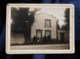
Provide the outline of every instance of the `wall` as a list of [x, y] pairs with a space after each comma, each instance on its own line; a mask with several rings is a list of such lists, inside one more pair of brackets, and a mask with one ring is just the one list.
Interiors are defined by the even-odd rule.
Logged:
[[[31, 31], [31, 37], [32, 39], [35, 35], [36, 37], [36, 29], [41, 29], [42, 31], [42, 36], [43, 38], [45, 34], [45, 30], [51, 30], [51, 35], [52, 39], [56, 39], [57, 37], [57, 32], [56, 34], [57, 28], [56, 26], [57, 20], [54, 16], [53, 18], [52, 16], [45, 13], [39, 13], [41, 14], [36, 14], [35, 17], [35, 21], [32, 26]], [[45, 19], [50, 19], [51, 21], [51, 28], [46, 28], [45, 25]]]

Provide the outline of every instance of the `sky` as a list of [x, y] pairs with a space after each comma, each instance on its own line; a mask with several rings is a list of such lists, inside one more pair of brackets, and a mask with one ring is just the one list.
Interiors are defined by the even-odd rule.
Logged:
[[[44, 12], [57, 18], [58, 21], [59, 19], [59, 23], [58, 23], [60, 26], [61, 28], [63, 24], [64, 26], [65, 24], [64, 19], [65, 21], [64, 13], [66, 8], [42, 8], [36, 12], [36, 14]], [[30, 11], [33, 11], [35, 9], [31, 9], [30, 7]]]

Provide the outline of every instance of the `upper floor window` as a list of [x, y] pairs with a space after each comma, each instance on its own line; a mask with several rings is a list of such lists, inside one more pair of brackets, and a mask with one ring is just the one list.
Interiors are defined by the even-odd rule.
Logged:
[[45, 21], [45, 27], [50, 28], [51, 26], [51, 20], [47, 19]]

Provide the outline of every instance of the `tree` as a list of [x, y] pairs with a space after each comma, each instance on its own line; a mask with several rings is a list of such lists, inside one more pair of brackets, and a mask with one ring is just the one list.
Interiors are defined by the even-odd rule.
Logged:
[[64, 15], [66, 24], [65, 27], [65, 29], [69, 31], [69, 27], [70, 23], [69, 25], [70, 15], [70, 9], [68, 7], [65, 11], [65, 17]]
[[22, 8], [16, 9], [18, 8], [12, 8], [11, 11], [11, 16], [12, 20], [11, 31], [14, 33], [22, 33], [24, 35], [25, 39], [26, 40], [30, 40], [31, 32], [31, 27], [34, 21], [34, 13], [31, 13], [29, 16], [29, 8]]
[[12, 19], [12, 32], [16, 32], [17, 33], [18, 32], [23, 33], [23, 29], [25, 32], [26, 28], [26, 21], [28, 21], [28, 10], [30, 9], [24, 8], [26, 9], [20, 8], [18, 11], [16, 8], [12, 8], [11, 10], [12, 14], [11, 12], [12, 16], [11, 15]]

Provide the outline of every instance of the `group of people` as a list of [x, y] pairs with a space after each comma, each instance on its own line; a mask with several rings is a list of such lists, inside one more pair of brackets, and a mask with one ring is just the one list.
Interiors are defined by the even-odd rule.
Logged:
[[38, 37], [34, 36], [32, 40], [33, 40], [34, 43], [46, 43], [50, 41], [51, 40], [51, 36], [49, 35], [50, 36]]

